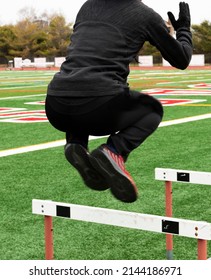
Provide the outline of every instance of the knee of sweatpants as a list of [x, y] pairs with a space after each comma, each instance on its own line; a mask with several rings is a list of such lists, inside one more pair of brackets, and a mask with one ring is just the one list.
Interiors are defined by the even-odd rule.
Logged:
[[156, 112], [152, 112], [150, 113], [146, 116], [144, 121], [145, 121], [146, 126], [152, 130], [152, 132], [157, 129], [157, 128], [161, 122], [162, 120], [162, 116], [158, 113]]
[[145, 93], [132, 90], [130, 90], [130, 100], [131, 100], [137, 104], [140, 104], [146, 108], [153, 111], [157, 113], [161, 116], [161, 120], [163, 118], [163, 114], [164, 114], [162, 103], [156, 98], [150, 95], [146, 94]]

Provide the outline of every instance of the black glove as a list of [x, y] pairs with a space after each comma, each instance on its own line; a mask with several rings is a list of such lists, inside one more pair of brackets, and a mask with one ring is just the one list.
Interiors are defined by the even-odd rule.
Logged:
[[179, 7], [180, 9], [178, 21], [177, 19], [176, 21], [174, 15], [170, 12], [167, 13], [171, 22], [171, 23], [175, 30], [176, 30], [183, 27], [190, 28], [191, 20], [190, 12], [188, 4], [184, 2], [180, 2]]

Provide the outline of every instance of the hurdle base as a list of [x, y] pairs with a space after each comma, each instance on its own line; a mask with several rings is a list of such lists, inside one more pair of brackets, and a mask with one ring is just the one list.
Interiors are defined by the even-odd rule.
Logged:
[[167, 260], [173, 260], [174, 259], [173, 256], [173, 250], [167, 250], [166, 252], [166, 256]]

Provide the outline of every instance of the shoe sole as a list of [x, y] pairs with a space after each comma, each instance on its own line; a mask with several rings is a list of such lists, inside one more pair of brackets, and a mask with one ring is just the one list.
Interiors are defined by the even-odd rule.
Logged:
[[120, 168], [117, 169], [112, 163], [103, 151], [99, 149], [95, 149], [91, 154], [92, 156], [90, 160], [92, 164], [95, 168], [102, 176], [106, 178], [112, 194], [119, 200], [123, 202], [131, 203], [137, 200], [137, 196], [138, 192], [136, 187], [124, 173], [121, 173]]
[[95, 170], [90, 161], [91, 156], [86, 152], [85, 148], [78, 144], [70, 144], [65, 147], [65, 156], [69, 163], [75, 168], [76, 168], [83, 180], [86, 185], [90, 188], [94, 190], [103, 191], [109, 188], [106, 181], [101, 174], [100, 174]]

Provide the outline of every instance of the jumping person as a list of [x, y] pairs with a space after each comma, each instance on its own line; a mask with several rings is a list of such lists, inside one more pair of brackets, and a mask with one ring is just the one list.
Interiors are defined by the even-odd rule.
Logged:
[[[129, 73], [129, 64], [134, 60], [144, 43], [148, 41], [158, 49], [163, 57], [175, 68], [184, 69], [188, 67], [192, 56], [192, 37], [190, 29], [190, 14], [188, 4], [182, 1], [179, 5], [180, 9], [178, 21], [171, 12], [167, 13], [176, 32], [176, 39], [170, 35], [164, 20], [152, 9], [147, 6], [140, 0], [87, 0], [81, 8], [77, 16], [66, 59], [59, 72], [55, 74], [48, 87], [46, 102], [46, 114], [51, 124], [57, 129], [66, 133], [65, 155], [70, 164], [76, 168], [87, 186], [93, 189], [101, 191], [110, 188], [111, 193], [118, 199], [124, 202], [134, 202], [138, 196], [138, 190], [134, 181], [129, 173], [125, 168], [125, 163], [128, 156], [133, 150], [141, 145], [157, 128], [163, 118], [163, 108], [158, 100], [145, 94], [130, 89], [127, 80]], [[109, 135], [106, 142], [89, 153], [88, 146], [89, 135], [102, 136]]]

